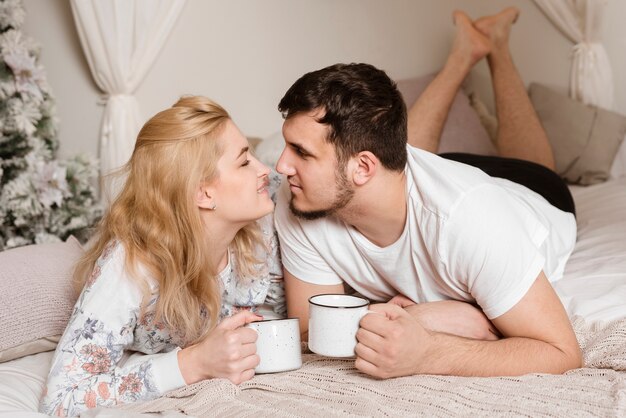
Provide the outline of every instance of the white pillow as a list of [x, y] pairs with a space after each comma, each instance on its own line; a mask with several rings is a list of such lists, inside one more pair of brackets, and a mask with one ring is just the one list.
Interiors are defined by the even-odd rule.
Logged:
[[48, 416], [44, 414], [36, 414], [38, 406], [47, 378], [54, 352], [48, 351], [0, 364], [0, 415], [6, 414], [7, 417], [14, 417], [27, 416], [29, 417]]

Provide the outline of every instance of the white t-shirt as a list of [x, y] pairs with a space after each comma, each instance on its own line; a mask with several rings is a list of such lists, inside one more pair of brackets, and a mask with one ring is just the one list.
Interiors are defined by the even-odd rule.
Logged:
[[280, 242], [283, 266], [293, 275], [306, 282], [322, 285], [340, 284], [344, 281], [361, 294], [375, 301], [386, 301], [398, 294], [403, 294], [418, 303], [452, 299], [478, 304], [490, 320], [504, 314], [523, 298], [542, 269], [551, 281], [559, 280], [576, 241], [576, 223], [573, 215], [555, 208], [541, 196], [523, 186], [504, 179], [490, 177], [481, 170], [408, 146], [408, 161], [406, 169], [408, 202], [406, 223], [403, 233], [396, 242], [384, 248], [378, 247], [352, 227], [332, 217], [310, 221], [298, 219], [289, 210], [290, 192], [285, 181], [278, 194], [275, 221]]

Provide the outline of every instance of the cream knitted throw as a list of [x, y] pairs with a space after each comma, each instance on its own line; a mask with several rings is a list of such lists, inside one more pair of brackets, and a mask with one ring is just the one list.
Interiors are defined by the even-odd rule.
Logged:
[[445, 376], [413, 376], [382, 381], [370, 378], [354, 369], [353, 361], [330, 359], [311, 354], [303, 355], [304, 366], [296, 371], [271, 375], [257, 375], [252, 380], [236, 386], [223, 379], [208, 380], [169, 393], [163, 397], [149, 402], [121, 406], [125, 411], [144, 412], [180, 411], [193, 416], [271, 416], [275, 417], [298, 416], [406, 416], [411, 415], [440, 416], [548, 416], [552, 417], [597, 416], [626, 416], [626, 319], [607, 324], [591, 326], [579, 318], [574, 318], [573, 324], [584, 355], [585, 367], [560, 376], [535, 374], [518, 377], [494, 378], [468, 378]]

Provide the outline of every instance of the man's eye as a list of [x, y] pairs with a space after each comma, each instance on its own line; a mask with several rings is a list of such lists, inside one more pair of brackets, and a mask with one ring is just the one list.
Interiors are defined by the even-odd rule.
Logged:
[[303, 149], [297, 148], [295, 150], [298, 155], [303, 157], [307, 156], [307, 153], [302, 150]]

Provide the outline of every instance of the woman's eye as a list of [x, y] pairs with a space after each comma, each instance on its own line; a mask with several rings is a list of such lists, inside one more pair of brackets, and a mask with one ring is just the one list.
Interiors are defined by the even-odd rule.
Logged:
[[250, 164], [250, 160], [246, 160], [242, 165], [242, 167], [244, 166], [248, 166]]

